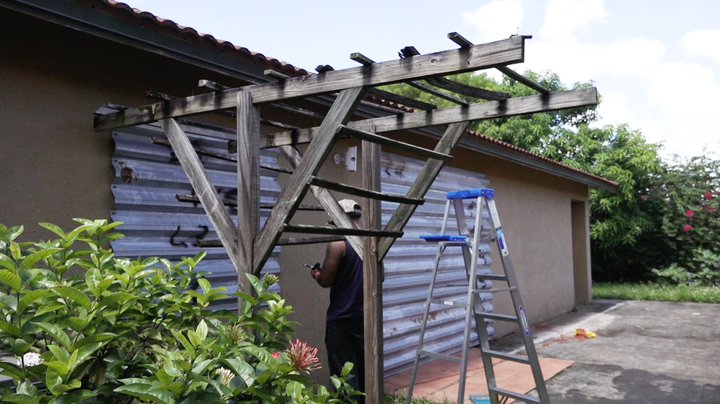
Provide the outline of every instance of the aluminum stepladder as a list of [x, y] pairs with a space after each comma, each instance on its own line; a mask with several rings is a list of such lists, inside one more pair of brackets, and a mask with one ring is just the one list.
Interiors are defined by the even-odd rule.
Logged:
[[[481, 352], [491, 404], [500, 404], [499, 396], [516, 399], [522, 402], [549, 404], [549, 398], [538, 360], [531, 333], [517, 284], [505, 238], [495, 203], [493, 190], [483, 188], [447, 192], [446, 206], [440, 235], [419, 236], [429, 242], [438, 242], [438, 247], [423, 318], [411, 380], [408, 390], [407, 404], [410, 402], [420, 360], [424, 356], [460, 363], [460, 378], [457, 404], [463, 404], [466, 377], [469, 345], [471, 336], [471, 325], [474, 317]], [[436, 352], [423, 351], [423, 343], [431, 304], [465, 307], [466, 311], [463, 345], [460, 358]], [[461, 302], [432, 298], [441, 257], [447, 247], [461, 247], [468, 279], [467, 301]], [[497, 387], [492, 361], [492, 357], [530, 365], [539, 398]], [[485, 323], [485, 319], [490, 320], [512, 322], [518, 324], [526, 352], [528, 357], [491, 350]], [[477, 263], [479, 258], [478, 247], [482, 230], [484, 206], [488, 207], [490, 224], [493, 231], [504, 270], [504, 274], [477, 274]], [[481, 310], [479, 293], [510, 292], [515, 315], [486, 313]], [[476, 214], [473, 234], [469, 234], [463, 203], [464, 199], [476, 199]], [[453, 204], [459, 235], [445, 235], [451, 202]], [[478, 288], [478, 281], [488, 281], [507, 282], [507, 288], [485, 289]]]

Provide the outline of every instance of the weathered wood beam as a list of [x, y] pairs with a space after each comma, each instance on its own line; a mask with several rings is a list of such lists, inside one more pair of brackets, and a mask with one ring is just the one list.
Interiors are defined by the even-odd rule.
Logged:
[[[265, 119], [261, 119], [261, 123], [265, 125], [276, 127], [289, 130], [295, 130], [300, 129], [297, 127], [270, 120]], [[180, 98], [167, 94], [155, 91], [146, 91], [146, 95], [153, 98], [163, 99], [168, 101], [173, 100]], [[236, 113], [228, 110], [219, 110], [211, 112], [220, 115], [236, 118]]]
[[497, 66], [497, 69], [504, 74], [513, 79], [542, 94], [550, 94], [551, 91], [538, 83], [535, 82], [505, 66]]
[[[483, 120], [537, 113], [597, 104], [597, 90], [593, 87], [568, 91], [552, 93], [546, 96], [536, 95], [513, 98], [503, 101], [492, 101], [472, 104], [468, 107], [455, 107], [438, 110], [405, 114], [397, 116], [375, 118], [348, 122], [346, 127], [360, 129], [364, 127], [370, 127], [374, 133], [382, 133], [403, 130], [409, 130], [432, 126], [452, 124], [457, 122]], [[291, 132], [281, 132], [264, 135], [261, 141], [262, 147], [273, 147], [285, 145], [308, 143], [312, 139], [317, 128], [300, 129], [294, 136]]]
[[252, 104], [252, 94], [245, 92], [237, 92], [237, 138], [238, 146], [237, 187], [238, 243], [237, 247], [238, 261], [238, 290], [247, 293], [252, 293], [252, 289], [246, 274], [251, 273], [258, 276], [262, 267], [255, 271], [253, 265], [253, 246], [254, 240], [259, 231], [260, 223], [260, 156], [259, 137], [261, 132], [260, 125], [260, 108]]
[[[444, 161], [431, 159], [427, 160], [417, 177], [415, 181], [408, 191], [405, 197], [416, 198], [423, 198], [444, 165]], [[456, 123], [449, 126], [436, 146], [434, 151], [450, 155], [464, 134], [469, 124], [467, 121], [462, 123]], [[413, 205], [399, 205], [388, 222], [385, 227], [385, 231], [395, 231], [403, 229], [414, 212], [417, 207]], [[378, 241], [378, 260], [381, 261], [385, 256], [394, 242], [395, 238], [384, 238]]]
[[416, 88], [422, 91], [426, 92], [435, 96], [457, 104], [464, 106], [470, 106], [471, 102], [441, 91], [417, 81], [408, 81], [407, 84]]
[[[254, 245], [253, 272], [257, 273], [263, 266], [272, 251], [273, 247], [279, 238], [284, 227], [291, 218], [307, 191], [310, 178], [318, 172], [322, 163], [330, 152], [337, 138], [337, 130], [350, 119], [363, 94], [363, 87], [355, 87], [341, 92], [328, 112], [326, 118], [318, 129], [316, 138], [310, 143], [302, 160], [287, 184], [278, 197], [276, 206], [271, 212], [263, 228], [256, 237]], [[334, 72], [327, 72], [326, 75]]]
[[[370, 403], [384, 403], [383, 340], [383, 307], [382, 284], [384, 276], [383, 267], [378, 258], [378, 239], [374, 237], [365, 237], [364, 242], [363, 265], [364, 320], [365, 384], [366, 401]], [[364, 188], [378, 193], [381, 188], [380, 145], [369, 142], [362, 141], [363, 169], [362, 183]], [[367, 198], [365, 211], [363, 215], [363, 227], [370, 229], [378, 229], [382, 228], [381, 217], [382, 212], [380, 201]]]
[[341, 134], [367, 141], [391, 148], [403, 150], [419, 156], [447, 161], [451, 160], [453, 156], [436, 152], [431, 150], [408, 143], [403, 142], [370, 132], [344, 126], [341, 131]]
[[[395, 102], [404, 106], [416, 109], [424, 110], [428, 111], [437, 109], [436, 105], [416, 100], [385, 91], [373, 88], [366, 89], [367, 94], [383, 99], [387, 101]], [[398, 112], [402, 112], [397, 110], [396, 115]]]
[[177, 122], [173, 119], [160, 120], [160, 124], [172, 146], [173, 150], [189, 180], [193, 189], [200, 199], [205, 210], [228, 255], [236, 270], [240, 268], [237, 255], [237, 229], [224, 205], [221, 201], [217, 192], [187, 136]]
[[235, 107], [237, 91], [251, 92], [254, 104], [258, 104], [333, 92], [360, 86], [376, 86], [404, 81], [471, 71], [524, 61], [524, 37], [513, 37], [508, 39], [475, 46], [380, 63], [348, 69], [329, 71], [320, 75], [305, 76], [274, 82], [253, 85], [237, 89], [232, 89], [144, 106], [95, 117], [94, 128], [98, 131], [146, 123], [166, 118], [190, 115]]
[[[310, 190], [334, 223], [339, 227], [348, 228], [354, 226], [351, 220], [344, 212], [335, 198], [328, 190], [317, 186], [311, 185]], [[297, 167], [302, 160], [302, 156], [298, 150], [293, 146], [280, 146], [280, 150], [292, 167]], [[360, 255], [363, 250], [363, 243], [362, 239], [356, 236], [347, 236], [346, 238], [354, 250]]]
[[[181, 202], [196, 203], [202, 203], [197, 195], [180, 194], [176, 194], [176, 199]], [[319, 205], [300, 204], [297, 210], [312, 211], [324, 211], [323, 206]], [[232, 207], [238, 207], [237, 199], [222, 198], [221, 200], [225, 206]], [[274, 203], [266, 203], [260, 202], [260, 209], [273, 209], [275, 205]]]
[[[202, 155], [219, 159], [226, 161], [237, 162], [237, 157], [204, 149], [193, 147], [193, 149], [198, 155]], [[260, 168], [265, 169], [272, 171], [291, 174], [293, 173], [293, 170], [286, 168], [265, 163], [260, 163]], [[170, 143], [167, 139], [163, 138], [155, 137], [150, 137], [151, 143], [171, 147]], [[237, 150], [237, 141], [235, 141], [235, 150]]]
[[437, 78], [429, 78], [425, 80], [430, 84], [442, 88], [449, 91], [470, 97], [488, 100], [505, 100], [510, 98], [510, 93], [492, 91], [463, 84], [446, 78], [439, 77]]
[[403, 196], [387, 194], [381, 192], [373, 191], [345, 184], [335, 182], [316, 177], [311, 177], [311, 184], [316, 186], [352, 195], [373, 199], [404, 204], [423, 205], [425, 200], [419, 199], [407, 198]]
[[391, 231], [353, 228], [345, 228], [333, 226], [317, 226], [297, 224], [288, 224], [282, 227], [284, 232], [297, 233], [322, 234], [333, 235], [343, 235], [347, 236], [351, 235], [369, 237], [402, 237], [403, 233], [402, 231]]

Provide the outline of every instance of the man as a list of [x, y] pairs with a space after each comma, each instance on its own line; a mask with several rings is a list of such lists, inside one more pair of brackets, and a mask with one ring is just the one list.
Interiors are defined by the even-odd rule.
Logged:
[[[321, 270], [317, 265], [313, 267], [312, 275], [320, 286], [326, 288], [330, 287], [330, 303], [327, 314], [325, 340], [328, 356], [330, 373], [334, 375], [340, 375], [343, 365], [347, 362], [353, 363], [352, 377], [348, 382], [353, 388], [364, 393], [364, 333], [363, 300], [363, 264], [362, 259], [353, 249], [346, 240], [328, 243], [326, 254]], [[354, 200], [344, 199], [338, 202], [343, 210], [351, 219], [355, 227], [359, 227], [359, 222], [361, 215], [361, 207]], [[365, 396], [354, 396], [359, 404], [365, 404]]]

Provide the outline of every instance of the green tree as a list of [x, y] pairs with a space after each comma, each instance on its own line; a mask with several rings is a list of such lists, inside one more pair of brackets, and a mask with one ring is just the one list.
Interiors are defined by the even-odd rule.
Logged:
[[[497, 119], [472, 122], [471, 129], [484, 135], [495, 138], [584, 171], [615, 181], [619, 184], [619, 192], [613, 193], [592, 188], [590, 196], [591, 230], [594, 278], [601, 280], [635, 280], [650, 276], [650, 267], [664, 258], [654, 245], [662, 239], [657, 213], [663, 204], [651, 194], [652, 187], [664, 173], [663, 162], [658, 155], [659, 146], [647, 143], [640, 131], [631, 129], [625, 125], [593, 128], [588, 125], [598, 120], [596, 107], [584, 107]], [[533, 90], [506, 76], [500, 83], [484, 74], [464, 73], [449, 78], [461, 83], [493, 91], [505, 92], [515, 97], [537, 94]], [[434, 104], [441, 108], [452, 106], [450, 102], [419, 90], [406, 84], [387, 85], [386, 90]], [[528, 71], [523, 74], [554, 92], [569, 90], [553, 72], [537, 73]], [[589, 83], [575, 83], [573, 89], [593, 86]], [[637, 255], [638, 247], [644, 248], [647, 255]], [[483, 101], [462, 97], [473, 102]]]

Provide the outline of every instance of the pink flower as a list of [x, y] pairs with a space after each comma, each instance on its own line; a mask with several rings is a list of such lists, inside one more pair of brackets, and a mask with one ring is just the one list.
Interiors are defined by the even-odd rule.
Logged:
[[692, 210], [686, 210], [685, 214], [689, 217], [693, 217], [694, 213]]
[[273, 353], [272, 356], [274, 358], [278, 358], [279, 356], [279, 351], [278, 353], [277, 351]]
[[688, 225], [685, 225], [683, 228], [684, 231], [687, 232], [692, 229], [692, 226]]
[[712, 195], [710, 191], [709, 191], [705, 193], [705, 198], [707, 199], [711, 199], [712, 197]]
[[288, 355], [289, 362], [291, 363], [296, 370], [305, 372], [309, 374], [311, 370], [320, 369], [321, 367], [319, 360], [316, 356], [318, 352], [317, 348], [308, 347], [306, 343], [301, 343], [297, 338], [295, 343], [290, 342], [290, 349], [284, 350]]

